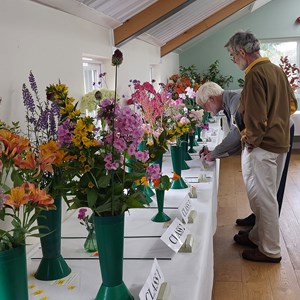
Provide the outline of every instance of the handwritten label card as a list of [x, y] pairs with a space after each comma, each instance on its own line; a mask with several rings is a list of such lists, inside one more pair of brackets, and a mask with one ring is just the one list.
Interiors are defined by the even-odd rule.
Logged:
[[155, 258], [152, 266], [151, 271], [142, 289], [139, 294], [139, 299], [142, 300], [156, 300], [159, 293], [160, 288], [162, 284], [165, 280], [164, 281], [164, 276], [158, 263], [157, 259]]
[[185, 197], [184, 199], [178, 208], [179, 211], [185, 224], [189, 223], [188, 222], [188, 217], [192, 209], [192, 205], [191, 201], [189, 197]]
[[187, 236], [190, 232], [178, 218], [175, 218], [171, 225], [169, 227], [160, 238], [163, 242], [175, 252], [177, 253], [185, 241]]

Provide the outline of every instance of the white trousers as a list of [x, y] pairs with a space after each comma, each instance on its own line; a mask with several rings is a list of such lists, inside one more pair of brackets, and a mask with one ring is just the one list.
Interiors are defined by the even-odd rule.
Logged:
[[254, 243], [258, 245], [258, 249], [264, 254], [270, 257], [276, 258], [281, 256], [279, 226], [279, 217], [277, 197], [277, 193], [286, 157], [286, 153], [282, 153], [280, 154], [267, 151], [260, 148], [255, 148], [249, 153], [246, 146], [242, 153], [242, 170], [243, 178], [251, 208], [256, 217], [255, 225], [249, 234], [249, 239]]

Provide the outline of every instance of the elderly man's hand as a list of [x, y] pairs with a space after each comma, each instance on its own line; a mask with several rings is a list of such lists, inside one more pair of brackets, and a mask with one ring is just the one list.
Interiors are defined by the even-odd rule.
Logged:
[[203, 146], [201, 150], [199, 152], [199, 157], [201, 158], [202, 155], [207, 155], [205, 154], [209, 153], [209, 151], [207, 147], [208, 146]]
[[200, 157], [206, 161], [214, 161], [215, 159], [212, 155], [211, 151], [210, 153], [209, 151], [208, 153], [204, 155], [203, 153], [203, 157]]

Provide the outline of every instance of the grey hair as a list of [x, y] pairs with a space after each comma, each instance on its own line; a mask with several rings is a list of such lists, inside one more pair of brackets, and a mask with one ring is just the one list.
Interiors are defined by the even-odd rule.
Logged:
[[237, 54], [240, 49], [244, 49], [244, 51], [248, 54], [252, 54], [260, 50], [260, 43], [258, 39], [249, 31], [241, 31], [234, 34], [225, 45], [224, 47], [230, 48]]
[[201, 85], [196, 94], [196, 101], [200, 106], [204, 104], [208, 101], [209, 97], [214, 96], [218, 96], [223, 94], [224, 90], [223, 88], [216, 83], [214, 82], [207, 82], [202, 85]]

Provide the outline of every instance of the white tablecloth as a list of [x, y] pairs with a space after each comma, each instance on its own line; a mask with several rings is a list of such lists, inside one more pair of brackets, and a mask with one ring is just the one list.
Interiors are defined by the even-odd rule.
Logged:
[[[170, 284], [171, 290], [170, 300], [210, 300], [213, 283], [213, 238], [216, 228], [217, 195], [219, 164], [218, 160], [207, 169], [203, 169], [197, 152], [191, 161], [186, 162], [191, 168], [182, 172], [182, 177], [190, 177], [202, 175], [206, 176], [207, 182], [190, 183], [197, 188], [198, 198], [191, 198], [193, 209], [198, 212], [194, 223], [186, 225], [193, 236], [194, 242], [192, 253], [173, 253], [159, 238], [166, 229], [166, 224], [152, 222], [151, 218], [157, 212], [155, 199], [149, 208], [139, 209], [132, 209], [126, 213], [125, 226], [123, 277], [126, 285], [135, 299], [139, 299], [138, 295], [149, 274], [153, 262], [153, 258], [156, 257], [164, 275], [166, 281]], [[83, 245], [87, 232], [77, 219], [77, 213], [75, 213], [62, 224], [62, 253], [72, 270], [71, 276], [67, 277], [65, 281], [45, 282], [36, 280], [33, 276], [29, 277], [29, 299], [41, 299], [45, 295], [47, 300], [53, 299], [58, 300], [90, 300], [94, 299], [101, 284], [101, 277], [98, 259], [83, 251]], [[189, 192], [189, 189], [165, 191], [165, 211], [173, 220], [176, 216], [181, 219], [177, 208]], [[27, 254], [28, 262], [28, 272], [33, 273], [37, 269], [41, 252], [38, 246]], [[209, 148], [213, 148], [220, 140], [221, 133], [217, 124], [211, 124], [210, 129], [206, 136], [207, 138], [211, 137], [212, 141], [207, 143]], [[172, 170], [171, 157], [166, 153], [163, 162], [163, 173], [170, 174]], [[202, 144], [194, 148], [198, 151]]]

